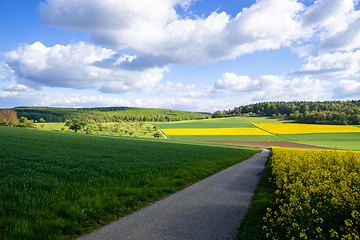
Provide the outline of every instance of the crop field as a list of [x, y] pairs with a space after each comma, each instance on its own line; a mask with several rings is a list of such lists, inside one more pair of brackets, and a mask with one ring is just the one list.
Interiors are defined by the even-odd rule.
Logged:
[[302, 134], [325, 133], [360, 133], [360, 128], [354, 126], [334, 125], [307, 124], [303, 124], [287, 123], [283, 124], [265, 123], [254, 123], [253, 125], [268, 132], [275, 134]]
[[163, 129], [164, 133], [169, 136], [174, 135], [272, 135], [269, 133], [261, 130], [257, 128], [176, 128], [174, 129]]
[[253, 141], [280, 141], [284, 140], [255, 127], [241, 117], [233, 117], [231, 118], [222, 118], [198, 120], [175, 122], [163, 123], [157, 122], [153, 124], [159, 127], [170, 140], [177, 141], [192, 141], [196, 140], [205, 141], [209, 140], [240, 141], [248, 140]]
[[148, 139], [91, 135], [84, 134], [62, 133], [50, 131], [4, 127], [0, 127], [0, 239], [69, 239], [92, 230], [191, 184], [250, 157], [259, 150], [255, 148], [242, 148], [235, 146], [173, 143], [160, 139]]
[[248, 141], [263, 142], [269, 142], [269, 146], [281, 146], [284, 144], [276, 144], [276, 142], [290, 142], [308, 145], [312, 146], [330, 148], [360, 150], [360, 126], [319, 125], [311, 124], [297, 124], [287, 120], [271, 119], [263, 117], [233, 117], [231, 118], [222, 118], [175, 122], [169, 122], [153, 123], [157, 126], [166, 134], [170, 141], [180, 142], [195, 141], [223, 141], [234, 142], [239, 141], [244, 142]]
[[193, 120], [186, 121], [172, 122], [160, 122], [152, 123], [162, 129], [166, 129], [185, 128], [243, 128], [252, 128], [254, 127], [242, 118], [238, 117], [233, 117], [231, 118], [217, 118], [213, 119]]
[[270, 161], [272, 168], [272, 174], [271, 178], [273, 183], [276, 187], [272, 204], [267, 208], [262, 229], [265, 235], [269, 239], [359, 239], [360, 221], [360, 194], [359, 190], [360, 184], [360, 152], [345, 151], [311, 150], [304, 150], [280, 148], [273, 148]]

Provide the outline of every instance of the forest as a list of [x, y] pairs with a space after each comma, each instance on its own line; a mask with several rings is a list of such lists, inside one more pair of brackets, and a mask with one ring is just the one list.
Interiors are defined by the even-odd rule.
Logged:
[[266, 116], [274, 118], [278, 118], [292, 120], [299, 123], [324, 124], [347, 125], [360, 125], [360, 100], [348, 101], [325, 101], [321, 102], [319, 101], [313, 102], [309, 101], [273, 102], [262, 102], [251, 104], [244, 106], [236, 107], [233, 109], [221, 111], [216, 111], [212, 116], [213, 118], [238, 116], [242, 115], [257, 116]]
[[16, 107], [11, 109], [17, 113], [18, 118], [24, 117], [38, 122], [41, 120], [48, 122], [65, 122], [66, 120], [77, 119], [88, 122], [95, 122], [99, 123], [108, 122], [133, 121], [139, 121], [146, 122], [155, 121], [162, 122], [187, 120], [204, 119], [212, 117], [210, 113], [201, 113], [164, 109], [147, 108], [125, 107], [109, 107], [87, 108], [65, 108], [43, 107]]

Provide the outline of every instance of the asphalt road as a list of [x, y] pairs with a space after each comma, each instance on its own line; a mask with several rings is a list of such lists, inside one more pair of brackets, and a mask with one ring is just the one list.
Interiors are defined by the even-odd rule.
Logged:
[[242, 219], [245, 215], [260, 177], [264, 169], [265, 163], [269, 154], [269, 150], [265, 150], [255, 155], [249, 159], [222, 171], [189, 187], [166, 198], [161, 200], [107, 225], [87, 235], [80, 237], [81, 240], [100, 240], [104, 239], [111, 240], [115, 239], [148, 240], [176, 239], [197, 240], [205, 239], [208, 240], [232, 239], [236, 233]]

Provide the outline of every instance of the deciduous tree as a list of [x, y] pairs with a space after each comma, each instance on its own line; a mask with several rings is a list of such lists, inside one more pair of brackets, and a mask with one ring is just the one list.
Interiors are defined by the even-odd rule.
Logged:
[[8, 125], [16, 125], [19, 121], [18, 116], [17, 118], [17, 113], [11, 109], [7, 108], [8, 109], [0, 109], [0, 123]]

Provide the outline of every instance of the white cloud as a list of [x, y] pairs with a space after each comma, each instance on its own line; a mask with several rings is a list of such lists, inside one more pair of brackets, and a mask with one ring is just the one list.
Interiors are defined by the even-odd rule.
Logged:
[[221, 79], [217, 80], [214, 85], [214, 89], [212, 89], [216, 92], [241, 92], [245, 91], [250, 88], [253, 83], [251, 79], [247, 76], [237, 76], [236, 74], [232, 73], [224, 73]]
[[[242, 9], [234, 18], [224, 12], [214, 12], [207, 17], [189, 16], [182, 18], [175, 10], [178, 5], [188, 9], [195, 0], [148, 0], [122, 1], [106, 0], [47, 0], [39, 5], [43, 24], [62, 28], [69, 30], [83, 31], [89, 35], [93, 42], [110, 46], [120, 50], [126, 49], [137, 54], [136, 63], [128, 64], [131, 68], [143, 68], [156, 67], [160, 69], [167, 65], [177, 63], [204, 64], [218, 60], [233, 59], [244, 54], [250, 54], [254, 52], [285, 47], [291, 47], [301, 57], [306, 57], [313, 51], [324, 50], [328, 51], [337, 50], [351, 51], [360, 47], [360, 11], [355, 10], [356, 1], [350, 0], [319, 0], [307, 7], [299, 1], [293, 0], [258, 0], [251, 7]], [[128, 86], [117, 86], [121, 91], [126, 90]], [[327, 68], [337, 68], [336, 64]], [[303, 70], [312, 67], [307, 65]]]
[[353, 52], [340, 52], [328, 53], [315, 57], [310, 55], [307, 59], [308, 63], [302, 66], [298, 71], [294, 72], [295, 75], [316, 75], [328, 77], [340, 77], [359, 76], [360, 72], [360, 50]]
[[4, 87], [2, 87], [2, 90], [8, 92], [29, 92], [30, 90], [27, 86], [20, 84], [16, 84], [18, 85], [11, 85]]
[[360, 96], [360, 82], [358, 82], [354, 80], [340, 80], [333, 90], [333, 97], [337, 99], [341, 98], [342, 99], [355, 98], [359, 98]]
[[344, 30], [347, 26], [349, 19], [350, 21], [351, 16], [349, 16], [354, 10], [354, 4], [353, 0], [319, 0], [314, 2], [306, 11], [301, 18], [301, 22], [305, 30], [307, 28], [314, 31], [324, 31], [331, 35], [334, 33]]
[[257, 89], [255, 87], [254, 90], [258, 90], [253, 95], [252, 99], [256, 101], [267, 101], [282, 100], [286, 99], [291, 100], [297, 99], [310, 100], [316, 100], [326, 95], [324, 87], [330, 84], [329, 82], [316, 79], [312, 79], [307, 77], [301, 78], [296, 78], [290, 79], [279, 76], [268, 75], [266, 76], [262, 76], [256, 80], [254, 80], [258, 82], [256, 83]]
[[116, 106], [138, 107], [151, 108], [161, 108], [194, 111], [205, 111], [212, 112], [219, 109], [233, 108], [234, 103], [230, 101], [205, 100], [182, 98], [162, 98], [136, 99], [132, 100], [116, 97], [112, 97], [101, 95], [88, 96], [79, 94], [53, 94], [34, 92], [26, 92], [22, 93], [16, 92], [10, 92], [0, 91], [0, 107], [13, 107], [21, 105], [25, 102], [27, 106], [71, 107], [93, 107]]
[[314, 35], [320, 42], [320, 48], [324, 50], [351, 50], [359, 47], [358, 38], [359, 33], [358, 22], [360, 18], [360, 11], [355, 10], [355, 4], [358, 4], [352, 0], [320, 0], [315, 2], [312, 6], [310, 6], [301, 18], [302, 26], [304, 30], [304, 34], [309, 32], [309, 36]]
[[224, 73], [221, 79], [217, 80], [213, 86], [202, 92], [191, 92], [180, 95], [182, 96], [198, 98], [196, 97], [217, 98], [245, 98], [250, 99], [253, 101], [275, 101], [285, 99], [293, 100], [298, 99], [315, 100], [326, 95], [324, 87], [331, 84], [329, 82], [316, 79], [312, 79], [307, 77], [301, 78], [289, 78], [281, 76], [265, 75], [253, 80], [247, 76], [239, 76], [233, 73]]
[[328, 51], [335, 50], [342, 51], [340, 50], [350, 51], [354, 49], [360, 48], [360, 18], [357, 19], [357, 20], [349, 24], [347, 28], [345, 30], [338, 32], [335, 34], [323, 40], [321, 44], [320, 43], [320, 48]]
[[289, 45], [292, 41], [302, 35], [298, 18], [305, 5], [293, 0], [267, 0], [257, 1], [252, 7], [243, 9], [234, 19], [224, 12], [219, 13], [215, 12], [206, 18], [196, 17], [183, 19], [176, 13], [175, 6], [179, 4], [188, 7], [192, 1], [144, 0], [129, 1], [99, 0], [79, 0], [75, 1], [69, 0], [49, 0], [40, 4], [43, 25], [60, 27], [69, 30], [78, 30], [86, 32], [94, 42], [111, 46], [120, 49], [129, 49], [137, 53], [153, 55], [165, 59], [167, 63], [181, 63], [202, 64], [222, 59], [234, 58], [241, 55], [259, 50], [274, 49]]
[[173, 83], [169, 81], [167, 81], [166, 84], [161, 84], [157, 87], [162, 91], [169, 91], [180, 90], [184, 87], [183, 86], [180, 82], [176, 83]]
[[[4, 54], [4, 62], [13, 70], [13, 74], [17, 77], [18, 84], [19, 83], [39, 90], [42, 86], [80, 89], [95, 88], [95, 85], [103, 85], [98, 89], [104, 92], [123, 93], [137, 91], [147, 91], [156, 85], [163, 77], [163, 72], [168, 70], [165, 66], [161, 68], [157, 67], [150, 68], [144, 67], [136, 69], [136, 56], [123, 55], [109, 49], [97, 47], [91, 44], [79, 43], [65, 46], [61, 45], [56, 45], [52, 47], [45, 47], [40, 41], [30, 45], [21, 46], [17, 51], [8, 52]], [[134, 69], [130, 69], [132, 65], [134, 65]]]

